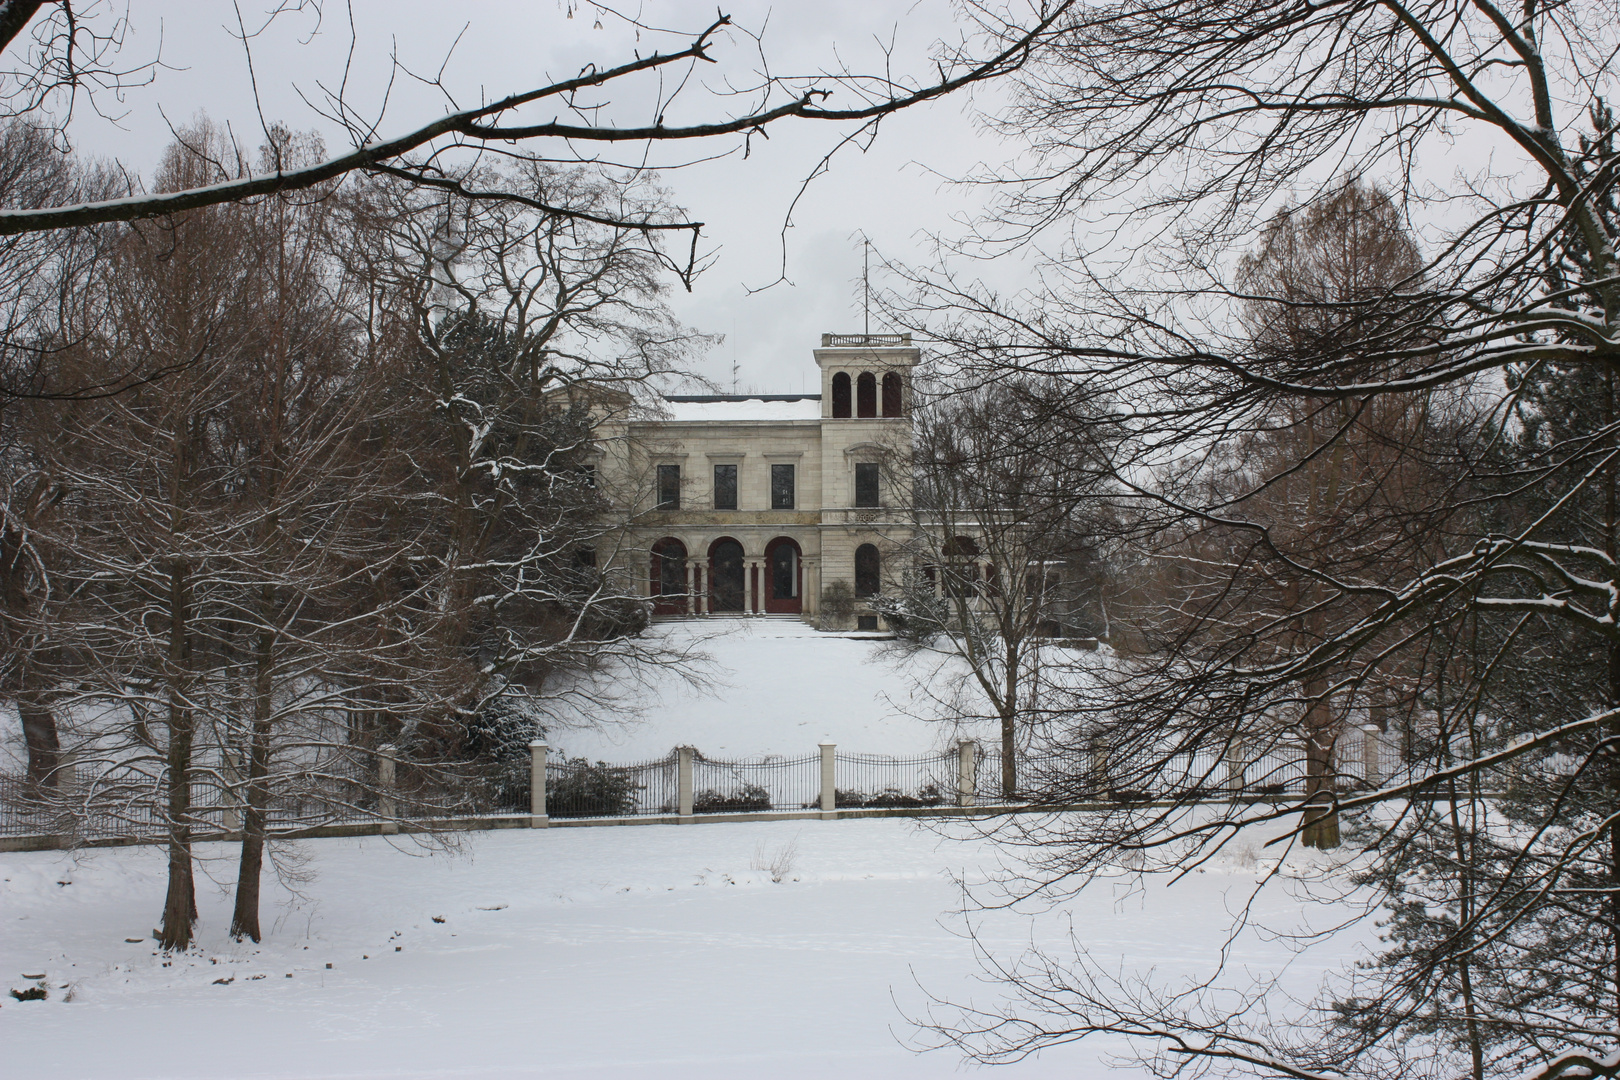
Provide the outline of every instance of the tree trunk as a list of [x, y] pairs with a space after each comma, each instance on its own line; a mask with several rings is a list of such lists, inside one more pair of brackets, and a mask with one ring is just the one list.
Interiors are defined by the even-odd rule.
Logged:
[[1004, 714], [1001, 718], [1001, 750], [1002, 754], [1001, 773], [1001, 782], [1002, 796], [1006, 799], [1015, 798], [1017, 791], [1016, 727], [1015, 717]]
[[197, 915], [192, 860], [191, 801], [191, 772], [195, 716], [189, 697], [189, 686], [183, 675], [190, 663], [189, 646], [188, 576], [184, 564], [176, 561], [169, 574], [170, 639], [169, 644], [170, 675], [167, 766], [168, 806], [168, 886], [158, 943], [166, 950], [184, 950], [190, 946]]
[[254, 696], [254, 721], [250, 736], [247, 793], [233, 916], [230, 932], [234, 939], [262, 940], [259, 913], [263, 858], [266, 840], [267, 809], [270, 797], [269, 770], [272, 694], [273, 632], [266, 627], [259, 635], [256, 662]]
[[58, 770], [61, 763], [59, 737], [54, 714], [46, 703], [45, 695], [36, 690], [29, 689], [17, 692], [17, 704], [28, 756], [27, 773], [30, 782], [43, 787], [57, 787], [59, 778]]
[[1332, 802], [1336, 786], [1333, 765], [1333, 752], [1336, 739], [1335, 727], [1330, 702], [1326, 699], [1326, 680], [1311, 680], [1306, 686], [1307, 704], [1304, 721], [1306, 775], [1301, 840], [1305, 846], [1324, 850], [1336, 848], [1340, 843], [1339, 815]]

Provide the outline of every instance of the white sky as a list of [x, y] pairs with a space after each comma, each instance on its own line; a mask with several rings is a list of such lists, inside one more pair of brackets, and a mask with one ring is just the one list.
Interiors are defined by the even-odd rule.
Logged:
[[[800, 183], [845, 130], [807, 121], [773, 127], [769, 141], [755, 139], [747, 161], [737, 154], [667, 174], [677, 201], [703, 222], [718, 259], [691, 294], [675, 297], [678, 314], [696, 328], [726, 335], [704, 372], [729, 390], [734, 362], [740, 389], [767, 393], [816, 390], [811, 352], [823, 331], [859, 331], [860, 233], [870, 236], [877, 252], [902, 261], [924, 257], [923, 232], [948, 229], [951, 216], [971, 213], [980, 194], [942, 181], [1007, 153], [1000, 141], [976, 129], [965, 94], [888, 119], [870, 153], [847, 147], [799, 203], [787, 244], [786, 283], [749, 295], [777, 278], [782, 254], [780, 226]], [[446, 109], [444, 96], [423, 84], [397, 78], [389, 91], [390, 49], [412, 70], [429, 74], [444, 64], [443, 86], [462, 106], [572, 74], [586, 63], [616, 64], [652, 47], [623, 26], [584, 7], [569, 18], [566, 0], [485, 0], [452, 4], [404, 0], [325, 0], [323, 20], [312, 11], [283, 14], [253, 41], [253, 71], [266, 120], [322, 131], [335, 151], [347, 140], [307, 104], [342, 79], [352, 9], [356, 50], [347, 83], [350, 102], [374, 116], [389, 92], [379, 135], [401, 133]], [[149, 177], [169, 136], [168, 123], [183, 124], [201, 109], [231, 126], [244, 146], [257, 147], [261, 130], [243, 47], [236, 37], [236, 8], [216, 0], [130, 0], [125, 61], [147, 60], [160, 48], [165, 65], [149, 86], [129, 89], [122, 102], [101, 98], [100, 108], [123, 113], [113, 125], [80, 104], [72, 132], [78, 151], [114, 159]], [[777, 4], [746, 0], [724, 7], [741, 27], [764, 31], [764, 51], [775, 73], [809, 73], [844, 63], [853, 70], [880, 70], [885, 58], [876, 41], [893, 41], [893, 69], [928, 79], [931, 45], [961, 31], [947, 0], [822, 0]], [[759, 63], [752, 40], [735, 34], [722, 37], [713, 52], [722, 62], [697, 73], [712, 88], [727, 76], [744, 81]], [[669, 0], [640, 8], [642, 21], [686, 30], [713, 20], [713, 3]], [[647, 93], [617, 95], [620, 123], [646, 122], [651, 107]], [[700, 92], [689, 96], [685, 120], [738, 107]], [[251, 30], [275, 0], [241, 0], [242, 17]], [[669, 52], [679, 39], [666, 38], [655, 46]]]

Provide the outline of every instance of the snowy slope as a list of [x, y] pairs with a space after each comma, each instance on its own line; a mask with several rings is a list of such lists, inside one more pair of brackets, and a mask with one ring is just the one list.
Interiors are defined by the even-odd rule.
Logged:
[[[942, 714], [931, 693], [948, 693], [953, 662], [937, 656], [903, 656], [891, 642], [858, 635], [823, 634], [794, 619], [712, 618], [656, 625], [649, 633], [701, 638], [698, 646], [713, 659], [714, 675], [706, 692], [696, 691], [668, 672], [634, 695], [631, 704], [639, 719], [620, 714], [592, 716], [595, 726], [550, 732], [547, 740], [569, 755], [612, 761], [631, 761], [662, 757], [678, 744], [692, 744], [711, 757], [799, 756], [815, 753], [818, 742], [833, 741], [844, 751], [899, 756], [921, 755], [943, 747], [958, 736], [956, 727], [926, 718]], [[911, 677], [920, 678], [930, 692], [914, 694]], [[991, 729], [979, 724], [974, 733], [984, 738]]]
[[[950, 913], [962, 902], [949, 874], [981, 875], [996, 858], [979, 840], [943, 838], [899, 820], [507, 831], [472, 836], [465, 856], [430, 855], [378, 839], [303, 841], [303, 897], [276, 888], [266, 914], [273, 933], [262, 948], [228, 942], [230, 849], [205, 844], [219, 887], [200, 880], [200, 949], [167, 963], [145, 939], [163, 900], [162, 851], [154, 848], [0, 855], [0, 990], [29, 985], [21, 976], [45, 974], [52, 998], [0, 1006], [0, 1074], [54, 1079], [415, 1077], [616, 1077], [680, 1080], [944, 1077], [957, 1071], [955, 1058], [907, 1050], [928, 992], [993, 1004], [999, 991], [974, 980], [973, 950]], [[1214, 961], [1218, 933], [1255, 873], [1230, 860], [1171, 889], [1093, 888], [1083, 901], [1033, 922], [1003, 911], [979, 920], [980, 941], [1000, 956], [1016, 954], [1034, 934], [1053, 945], [1073, 923], [1093, 953], [1168, 977]], [[1289, 964], [1290, 988], [1306, 994], [1344, 955], [1295, 958], [1278, 939], [1250, 934], [1229, 958], [1232, 978]], [[996, 1074], [1019, 1078], [1120, 1076], [1097, 1065], [1103, 1044], [1062, 1049]], [[1273, 926], [1298, 923], [1308, 909], [1282, 894], [1259, 905]], [[792, 844], [797, 854], [780, 883], [760, 869]]]

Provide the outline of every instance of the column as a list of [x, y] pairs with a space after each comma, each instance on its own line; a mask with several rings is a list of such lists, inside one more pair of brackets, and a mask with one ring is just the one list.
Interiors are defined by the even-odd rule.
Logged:
[[396, 834], [399, 830], [397, 818], [397, 803], [393, 792], [396, 781], [395, 747], [389, 743], [379, 747], [378, 770], [378, 812], [383, 821], [380, 831], [384, 834]]
[[836, 818], [835, 757], [835, 743], [823, 742], [819, 744], [820, 754], [820, 800], [821, 816], [824, 821]]
[[688, 558], [686, 565], [686, 594], [684, 606], [686, 615], [695, 614], [696, 591], [694, 579], [697, 570], [695, 561]]
[[749, 595], [748, 612], [757, 614], [763, 611], [764, 607], [761, 594], [761, 562], [757, 559], [747, 559]]
[[1362, 752], [1363, 778], [1369, 786], [1376, 788], [1380, 786], [1382, 779], [1380, 771], [1379, 744], [1379, 728], [1375, 725], [1369, 724], [1362, 727]]
[[1241, 792], [1245, 786], [1245, 777], [1247, 765], [1247, 751], [1243, 739], [1234, 736], [1226, 748], [1226, 787], [1233, 793]]
[[529, 743], [531, 754], [531, 828], [544, 828], [549, 826], [549, 820], [546, 804], [546, 774], [548, 755], [548, 746], [544, 741], [536, 740]]
[[240, 833], [243, 827], [241, 810], [245, 791], [242, 786], [246, 771], [243, 767], [240, 752], [227, 747], [222, 753], [221, 778], [222, 828], [227, 833]]
[[975, 806], [976, 782], [977, 746], [976, 740], [966, 739], [958, 744], [958, 805], [962, 807]]
[[692, 820], [694, 799], [693, 784], [693, 748], [689, 746], [677, 747], [677, 791], [678, 804], [677, 809], [679, 816], [687, 821]]

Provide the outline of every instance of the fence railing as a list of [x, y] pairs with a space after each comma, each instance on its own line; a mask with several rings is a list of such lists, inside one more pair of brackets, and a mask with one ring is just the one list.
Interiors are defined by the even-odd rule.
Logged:
[[[738, 760], [711, 758], [692, 747], [678, 747], [662, 758], [626, 764], [553, 757], [545, 743], [532, 742], [528, 789], [508, 787], [498, 799], [426, 798], [403, 776], [396, 778], [393, 759], [382, 753], [364, 777], [329, 771], [299, 789], [283, 790], [268, 810], [268, 829], [283, 834], [350, 826], [437, 828], [434, 822], [508, 816], [542, 827], [554, 819], [670, 818], [684, 822], [715, 814], [816, 813], [832, 817], [848, 811], [927, 812], [946, 808], [1019, 804], [1056, 805], [1065, 791], [1089, 800], [1303, 796], [1307, 782], [1303, 747], [1279, 742], [1255, 749], [1239, 741], [1177, 754], [1146, 748], [1081, 747], [1065, 756], [1019, 761], [1014, 796], [1005, 796], [1000, 748], [967, 739], [936, 753], [904, 757], [839, 752], [834, 744], [822, 743], [814, 755]], [[0, 776], [0, 838], [60, 837], [64, 843], [160, 839], [168, 829], [165, 808], [153, 782], [80, 783], [69, 768], [50, 791], [17, 778]], [[1342, 792], [1404, 780], [1412, 767], [1398, 737], [1353, 730], [1342, 737], [1334, 753], [1332, 785]], [[198, 837], [234, 834], [242, 827], [239, 797], [223, 771], [205, 771], [195, 786], [189, 823]]]

